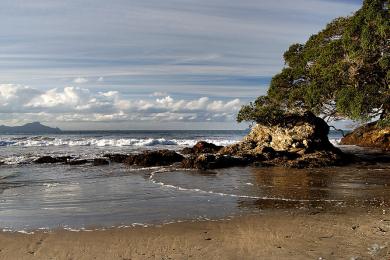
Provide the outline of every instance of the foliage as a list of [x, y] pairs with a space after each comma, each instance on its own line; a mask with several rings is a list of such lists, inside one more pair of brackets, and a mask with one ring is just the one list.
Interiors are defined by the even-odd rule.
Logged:
[[384, 119], [378, 121], [377, 124], [377, 126], [381, 128], [390, 127], [390, 116], [389, 116], [385, 118], [382, 118]]
[[246, 121], [269, 122], [281, 114], [293, 111], [310, 111], [328, 120], [349, 119], [366, 121], [376, 117], [387, 118], [390, 113], [390, 12], [389, 8], [390, 0], [365, 0], [361, 9], [351, 16], [338, 18], [328, 24], [324, 30], [310, 37], [306, 44], [293, 44], [284, 54], [285, 66], [280, 73], [273, 77], [267, 95], [258, 98], [255, 102], [242, 107], [237, 118], [238, 122]]
[[284, 112], [281, 108], [273, 103], [270, 103], [268, 97], [264, 96], [259, 96], [254, 103], [251, 103], [242, 107], [237, 116], [237, 120], [240, 122], [245, 121], [255, 121], [262, 124], [267, 125], [274, 125], [279, 118], [283, 116]]

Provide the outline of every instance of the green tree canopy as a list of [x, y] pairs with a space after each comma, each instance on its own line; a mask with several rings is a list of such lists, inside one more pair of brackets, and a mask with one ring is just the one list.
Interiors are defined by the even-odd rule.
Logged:
[[365, 121], [378, 117], [384, 120], [389, 120], [390, 114], [390, 0], [365, 0], [361, 9], [351, 16], [338, 18], [328, 24], [324, 30], [310, 37], [306, 44], [292, 44], [284, 54], [285, 66], [280, 73], [273, 77], [267, 95], [259, 97], [256, 101], [242, 107], [237, 117], [237, 121], [254, 121], [260, 123], [271, 123], [273, 118], [287, 112], [293, 112], [310, 111], [328, 120], [348, 119]]

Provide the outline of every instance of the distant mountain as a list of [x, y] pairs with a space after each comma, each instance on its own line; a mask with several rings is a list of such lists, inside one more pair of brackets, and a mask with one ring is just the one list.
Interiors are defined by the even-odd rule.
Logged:
[[29, 123], [21, 126], [17, 126], [13, 127], [8, 126], [0, 125], [0, 133], [5, 134], [21, 134], [19, 133], [31, 134], [29, 133], [36, 134], [40, 133], [49, 134], [57, 134], [63, 132], [58, 128], [53, 128], [43, 125], [39, 122], [32, 122], [34, 123]]

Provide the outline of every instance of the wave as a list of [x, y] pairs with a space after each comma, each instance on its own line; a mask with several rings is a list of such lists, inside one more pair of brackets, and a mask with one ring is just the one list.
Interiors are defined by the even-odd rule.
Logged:
[[329, 141], [335, 146], [339, 146], [341, 141], [341, 138], [329, 138]]
[[[195, 145], [198, 140], [190, 139], [176, 139], [154, 138], [46, 138], [32, 137], [25, 139], [20, 139], [0, 140], [0, 147], [37, 147], [60, 146], [83, 146], [106, 147], [122, 147], [129, 146], [138, 147], [161, 146], [191, 146]], [[228, 145], [236, 142], [235, 140], [219, 139], [207, 139], [203, 140], [218, 145]]]
[[[203, 190], [198, 188], [185, 188], [178, 186], [173, 185], [164, 183], [155, 179], [156, 174], [167, 173], [172, 172], [172, 169], [161, 169], [154, 171], [150, 174], [149, 179], [151, 182], [162, 187], [163, 187], [180, 191], [187, 191], [205, 194], [215, 195], [225, 197], [241, 198], [245, 199], [264, 200], [284, 201], [301, 202], [336, 202], [340, 203], [344, 201], [341, 200], [313, 199], [300, 199], [288, 198], [278, 197], [258, 196], [244, 195], [234, 194], [219, 192]], [[185, 170], [189, 171], [193, 171], [195, 170], [181, 169], [179, 170], [181, 171]]]
[[18, 142], [12, 141], [8, 141], [0, 140], [0, 146], [11, 146], [15, 144], [16, 143]]

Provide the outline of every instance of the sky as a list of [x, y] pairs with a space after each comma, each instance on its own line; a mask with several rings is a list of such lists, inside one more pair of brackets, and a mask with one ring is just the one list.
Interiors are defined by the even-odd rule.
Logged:
[[335, 17], [350, 15], [360, 7], [361, 0], [168, 0], [33, 0], [1, 0], [0, 21], [0, 124], [17, 125], [35, 121], [68, 130], [183, 129], [231, 129], [246, 128], [247, 124], [236, 124], [235, 119], [239, 107], [266, 93], [271, 77], [283, 68], [282, 54], [292, 43], [305, 42], [309, 36], [320, 30]]

